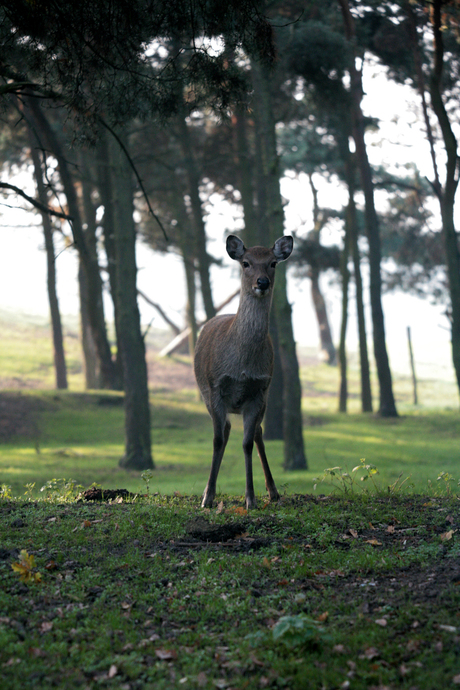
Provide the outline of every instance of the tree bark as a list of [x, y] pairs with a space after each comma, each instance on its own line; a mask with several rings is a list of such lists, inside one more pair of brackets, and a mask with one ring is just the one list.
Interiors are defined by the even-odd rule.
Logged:
[[[279, 348], [283, 377], [283, 425], [284, 447], [284, 468], [288, 470], [307, 469], [307, 464], [302, 431], [301, 388], [298, 363], [292, 325], [292, 310], [287, 298], [286, 263], [278, 266], [274, 292], [273, 305], [278, 330]], [[258, 131], [256, 135], [259, 139], [262, 156], [261, 171], [263, 175], [263, 185], [266, 196], [268, 239], [271, 245], [276, 239], [284, 234], [284, 217], [280, 189], [280, 169], [276, 141], [275, 123], [273, 114], [270, 90], [270, 76], [267, 66], [253, 61], [252, 66], [253, 83], [255, 99], [254, 107], [257, 112]]]
[[[353, 124], [353, 137], [355, 142], [357, 157], [365, 200], [365, 212], [366, 228], [369, 247], [370, 289], [370, 297], [373, 325], [373, 332], [374, 354], [376, 362], [380, 391], [380, 401], [379, 414], [384, 417], [398, 417], [393, 393], [392, 378], [386, 346], [384, 318], [381, 299], [382, 294], [381, 283], [381, 252], [378, 220], [375, 207], [372, 174], [365, 143], [365, 133], [364, 118], [361, 107], [361, 102], [363, 94], [361, 75], [353, 59], [350, 65], [352, 114]], [[341, 6], [344, 21], [345, 33], [350, 44], [354, 49], [355, 37], [355, 31], [354, 20], [349, 7], [348, 0], [339, 0]]]
[[[61, 320], [56, 285], [56, 271], [52, 224], [49, 214], [41, 213], [44, 234], [47, 263], [47, 286], [52, 328], [53, 354], [55, 373], [56, 389], [68, 389], [67, 373]], [[34, 169], [38, 198], [43, 205], [48, 206], [48, 201], [45, 186], [43, 180], [43, 172], [32, 131], [28, 128], [31, 144], [31, 153]]]
[[102, 283], [97, 258], [89, 249], [85, 241], [79, 206], [73, 180], [65, 157], [60, 144], [42, 110], [38, 102], [31, 98], [28, 102], [33, 115], [35, 125], [57, 160], [61, 179], [69, 208], [69, 213], [72, 218], [71, 227], [75, 245], [78, 250], [86, 276], [88, 288], [88, 313], [94, 340], [100, 364], [101, 388], [113, 388], [115, 371], [105, 325], [102, 294]]
[[136, 282], [137, 272], [135, 250], [136, 235], [133, 217], [133, 192], [130, 166], [125, 154], [116, 142], [112, 141], [110, 147], [113, 170], [114, 239], [116, 258], [116, 295], [120, 340], [119, 344], [122, 358], [125, 399], [125, 454], [119, 464], [126, 469], [145, 470], [154, 467], [151, 451], [149, 394], [145, 353], [145, 346], [141, 331]]

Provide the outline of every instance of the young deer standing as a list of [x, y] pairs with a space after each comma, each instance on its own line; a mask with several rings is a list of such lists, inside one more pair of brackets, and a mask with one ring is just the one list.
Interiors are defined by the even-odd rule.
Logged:
[[215, 317], [205, 324], [196, 345], [195, 358], [195, 376], [213, 423], [214, 430], [213, 453], [210, 476], [202, 498], [202, 507], [211, 507], [215, 496], [217, 477], [231, 428], [228, 418], [229, 413], [243, 414], [244, 430], [243, 446], [246, 472], [246, 508], [256, 507], [252, 468], [252, 450], [255, 441], [264, 472], [267, 491], [271, 500], [279, 500], [279, 495], [270, 471], [263, 442], [261, 423], [265, 412], [268, 390], [272, 377], [274, 356], [269, 331], [269, 316], [272, 299], [276, 265], [290, 256], [293, 246], [293, 237], [285, 236], [277, 240], [271, 249], [258, 246], [247, 249], [238, 237], [231, 235], [227, 238], [226, 248], [230, 257], [240, 262], [242, 269], [240, 304], [236, 315], [224, 315]]

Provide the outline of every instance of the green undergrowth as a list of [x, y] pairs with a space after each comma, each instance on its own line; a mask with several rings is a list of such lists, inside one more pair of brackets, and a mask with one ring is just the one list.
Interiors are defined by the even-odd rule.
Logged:
[[3, 689], [48, 687], [65, 688], [236, 688], [331, 688], [454, 688], [460, 681], [460, 593], [459, 502], [453, 495], [436, 498], [409, 493], [386, 497], [376, 493], [339, 496], [290, 495], [274, 505], [260, 500], [259, 509], [246, 513], [240, 497], [220, 496], [213, 509], [200, 509], [198, 497], [147, 495], [94, 503], [75, 497], [77, 487], [60, 482], [42, 492], [42, 501], [0, 499], [0, 664]]
[[[39, 489], [53, 478], [70, 477], [86, 488], [94, 482], [110, 488], [124, 488], [138, 493], [142, 485], [140, 472], [127, 472], [117, 465], [124, 452], [124, 415], [122, 394], [107, 392], [80, 393], [36, 390], [0, 393], [0, 483], [12, 487], [13, 496], [22, 496], [26, 484], [36, 484], [32, 494], [39, 497]], [[401, 479], [406, 481], [402, 489], [412, 488], [419, 492], [436, 492], [443, 483], [436, 480], [442, 471], [450, 477], [449, 488], [456, 491], [458, 481], [460, 418], [457, 412], [445, 410], [419, 412], [413, 411], [396, 419], [382, 419], [375, 415], [327, 413], [312, 413], [304, 410], [304, 437], [309, 469], [301, 471], [286, 471], [283, 467], [283, 445], [281, 441], [267, 441], [267, 455], [279, 490], [284, 494], [313, 492], [316, 483], [318, 492], [329, 493], [333, 488], [330, 482], [317, 483], [326, 469], [339, 467], [342, 473], [350, 473], [362, 460], [377, 467], [379, 472], [375, 480], [383, 492]], [[209, 473], [212, 448], [212, 424], [203, 404], [192, 390], [173, 392], [154, 392], [151, 398], [152, 448], [155, 465], [151, 481], [151, 490], [163, 494], [201, 494]], [[244, 462], [242, 450], [242, 418], [233, 417], [231, 434], [218, 480], [218, 491], [240, 495], [244, 489]], [[255, 453], [255, 491], [263, 497], [265, 490], [262, 469]], [[10, 422], [12, 434], [1, 436]]]

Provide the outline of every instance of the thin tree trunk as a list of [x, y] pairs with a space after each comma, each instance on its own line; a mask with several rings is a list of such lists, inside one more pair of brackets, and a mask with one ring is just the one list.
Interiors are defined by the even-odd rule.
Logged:
[[79, 257], [78, 281], [79, 287], [80, 309], [80, 321], [81, 343], [83, 352], [85, 383], [86, 390], [95, 390], [101, 388], [99, 360], [97, 353], [92, 331], [89, 318], [89, 310], [88, 305], [89, 301], [88, 288], [86, 273], [83, 267], [81, 257]]
[[[326, 360], [329, 365], [334, 366], [337, 364], [337, 356], [336, 349], [334, 345], [328, 317], [326, 305], [319, 283], [320, 271], [316, 267], [312, 267], [310, 272], [311, 286], [311, 296], [318, 324], [320, 339], [321, 356]], [[311, 175], [309, 174], [309, 182], [313, 198], [313, 237], [315, 242], [320, 246], [320, 236], [321, 230], [320, 211], [318, 201], [318, 194]]]
[[337, 356], [336, 349], [333, 343], [331, 331], [328, 318], [326, 305], [319, 283], [319, 279], [320, 273], [318, 269], [312, 268], [310, 272], [312, 302], [314, 307], [319, 329], [321, 353], [324, 353], [323, 357], [329, 365], [333, 366], [337, 364]]
[[177, 203], [177, 211], [181, 226], [179, 234], [179, 246], [183, 261], [186, 283], [187, 296], [186, 313], [186, 317], [187, 325], [190, 329], [188, 340], [189, 352], [193, 358], [198, 334], [198, 326], [196, 318], [196, 305], [195, 258], [193, 238], [193, 234], [190, 227], [188, 213], [185, 207], [183, 195], [180, 193]]
[[243, 241], [248, 248], [259, 244], [258, 230], [254, 205], [253, 172], [252, 157], [247, 135], [247, 110], [243, 105], [239, 104], [235, 106], [235, 110], [232, 120], [235, 135], [234, 138], [234, 155], [238, 178], [238, 183], [244, 215], [244, 226]]
[[115, 371], [115, 387], [119, 390], [123, 390], [123, 380], [122, 361], [119, 343], [120, 339], [118, 319], [118, 312], [116, 295], [117, 289], [116, 264], [113, 195], [111, 169], [107, 132], [105, 128], [100, 134], [96, 152], [97, 160], [97, 184], [100, 197], [104, 210], [102, 222], [104, 245], [106, 255], [110, 289], [114, 312], [114, 320], [117, 345], [117, 351], [114, 365]]
[[341, 129], [338, 135], [338, 141], [341, 153], [345, 166], [345, 174], [349, 197], [347, 212], [347, 230], [349, 237], [348, 251], [352, 255], [356, 294], [358, 332], [360, 363], [361, 393], [361, 404], [362, 412], [372, 412], [373, 408], [370, 375], [370, 370], [368, 353], [364, 306], [360, 255], [358, 241], [358, 226], [355, 199], [355, 168], [353, 156], [349, 148], [349, 128], [345, 126], [345, 129]]
[[[361, 107], [361, 103], [363, 92], [361, 74], [358, 70], [353, 59], [350, 66], [352, 111], [353, 121], [353, 137], [355, 142], [358, 162], [365, 200], [365, 214], [367, 235], [369, 247], [370, 286], [370, 296], [373, 325], [373, 336], [374, 350], [380, 389], [380, 405], [379, 412], [384, 417], [398, 417], [393, 393], [392, 378], [386, 346], [384, 318], [381, 299], [382, 295], [381, 282], [381, 252], [378, 220], [374, 202], [374, 193], [371, 168], [369, 162], [365, 142], [365, 135], [364, 118]], [[342, 10], [346, 37], [353, 47], [355, 32], [354, 20], [349, 7], [348, 0], [339, 0]]]
[[[67, 389], [68, 386], [62, 327], [56, 285], [56, 269], [52, 226], [49, 214], [41, 213], [43, 226], [47, 261], [47, 286], [52, 328], [53, 352], [56, 385], [56, 389]], [[43, 172], [33, 135], [28, 127], [31, 144], [31, 154], [34, 168], [38, 197], [43, 206], [49, 206], [45, 187], [43, 180]]]
[[195, 251], [198, 263], [198, 269], [205, 312], [208, 320], [213, 317], [216, 313], [213, 301], [210, 279], [210, 259], [207, 252], [206, 241], [206, 234], [201, 201], [199, 193], [199, 186], [200, 178], [198, 173], [195, 159], [193, 155], [192, 143], [189, 129], [185, 117], [185, 113], [181, 113], [177, 119], [178, 125], [180, 143], [184, 158], [184, 165], [187, 173], [188, 185], [192, 215], [194, 220], [195, 238]]
[[434, 67], [430, 80], [430, 93], [432, 106], [438, 120], [442, 135], [447, 158], [444, 188], [439, 190], [438, 198], [440, 203], [451, 303], [451, 325], [453, 365], [455, 370], [458, 388], [460, 392], [460, 255], [457, 232], [455, 228], [454, 215], [455, 196], [459, 182], [458, 173], [458, 165], [457, 142], [442, 97], [442, 79], [444, 63], [444, 51], [441, 16], [442, 0], [434, 0], [432, 16], [434, 37]]
[[113, 141], [110, 148], [113, 163], [114, 223], [116, 262], [116, 294], [120, 340], [119, 344], [122, 358], [125, 399], [125, 454], [119, 464], [126, 469], [145, 470], [154, 467], [151, 451], [149, 394], [144, 340], [141, 333], [140, 316], [137, 300], [137, 288], [136, 284], [137, 272], [135, 250], [136, 235], [133, 217], [133, 194], [130, 164], [117, 142]]
[[[273, 304], [278, 330], [279, 348], [283, 377], [283, 424], [284, 446], [284, 468], [290, 470], [307, 468], [302, 429], [301, 388], [298, 363], [292, 325], [292, 310], [287, 298], [286, 264], [278, 265]], [[284, 217], [280, 189], [280, 169], [276, 143], [276, 136], [270, 90], [270, 77], [267, 67], [259, 63], [252, 62], [252, 70], [255, 99], [254, 104], [257, 113], [261, 151], [263, 156], [262, 169], [264, 176], [267, 206], [268, 237], [270, 244], [284, 234]]]
[[61, 146], [42, 110], [38, 102], [31, 98], [28, 102], [33, 114], [35, 125], [45, 140], [48, 146], [57, 160], [60, 175], [72, 220], [71, 227], [75, 244], [82, 260], [83, 270], [85, 271], [88, 288], [88, 314], [100, 363], [101, 384], [102, 388], [113, 388], [115, 371], [111, 356], [111, 352], [106, 330], [102, 296], [102, 283], [97, 258], [89, 249], [85, 241], [79, 206], [73, 180], [65, 157], [62, 151]]
[[347, 367], [346, 336], [348, 317], [348, 294], [349, 280], [350, 276], [348, 267], [349, 249], [349, 239], [350, 235], [349, 228], [350, 223], [349, 216], [349, 208], [345, 226], [345, 232], [344, 245], [341, 256], [340, 267], [342, 287], [342, 313], [339, 350], [340, 382], [339, 393], [339, 412], [347, 413], [348, 390]]

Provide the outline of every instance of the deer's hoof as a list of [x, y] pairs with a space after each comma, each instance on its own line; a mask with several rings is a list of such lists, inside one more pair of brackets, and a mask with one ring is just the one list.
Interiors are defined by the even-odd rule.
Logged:
[[213, 503], [213, 498], [209, 496], [204, 496], [202, 500], [201, 507], [204, 508], [211, 508]]
[[281, 497], [277, 490], [276, 491], [269, 494], [269, 498], [270, 502], [275, 502], [279, 501]]

